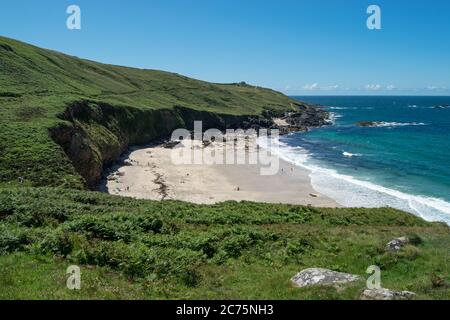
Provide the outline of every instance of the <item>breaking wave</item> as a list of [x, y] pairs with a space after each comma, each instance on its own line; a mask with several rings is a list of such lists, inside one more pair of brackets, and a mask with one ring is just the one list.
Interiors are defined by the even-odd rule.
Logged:
[[315, 190], [333, 199], [341, 205], [348, 207], [364, 207], [368, 208], [385, 207], [390, 207], [405, 211], [420, 217], [428, 221], [441, 221], [450, 225], [450, 203], [441, 199], [417, 195], [413, 195], [378, 185], [371, 182], [360, 180], [352, 176], [338, 173], [336, 170], [321, 167], [315, 163], [306, 149], [299, 147], [292, 147], [283, 142], [278, 139], [271, 139], [269, 144], [267, 140], [258, 140], [258, 144], [263, 148], [267, 148], [275, 155], [286, 161], [310, 171], [311, 184]]

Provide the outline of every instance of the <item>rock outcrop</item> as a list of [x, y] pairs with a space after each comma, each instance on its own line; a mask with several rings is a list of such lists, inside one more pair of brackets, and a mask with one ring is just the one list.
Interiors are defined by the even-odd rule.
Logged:
[[375, 121], [362, 121], [357, 123], [357, 125], [360, 127], [377, 127], [383, 124], [381, 123], [383, 122]]
[[410, 239], [409, 238], [404, 236], [404, 237], [395, 238], [387, 243], [386, 248], [388, 251], [392, 251], [393, 252], [398, 251], [404, 246], [410, 243]]
[[387, 289], [381, 288], [379, 289], [370, 289], [364, 290], [361, 296], [362, 301], [363, 300], [408, 300], [412, 299], [417, 295], [413, 292], [407, 291], [395, 291]]
[[305, 105], [300, 107], [298, 112], [288, 112], [282, 117], [275, 119], [274, 123], [276, 128], [280, 130], [280, 135], [284, 135], [288, 134], [292, 132], [303, 132], [308, 130], [308, 128], [325, 126], [331, 124], [330, 120], [330, 116], [328, 112], [321, 108], [316, 106]]
[[437, 109], [446, 109], [450, 108], [450, 105], [437, 105], [439, 106], [435, 106], [432, 108]]
[[338, 272], [327, 269], [319, 268], [309, 268], [302, 271], [295, 275], [291, 280], [293, 284], [299, 287], [305, 287], [317, 285], [336, 285], [349, 283], [357, 281], [361, 279], [361, 276], [351, 274]]

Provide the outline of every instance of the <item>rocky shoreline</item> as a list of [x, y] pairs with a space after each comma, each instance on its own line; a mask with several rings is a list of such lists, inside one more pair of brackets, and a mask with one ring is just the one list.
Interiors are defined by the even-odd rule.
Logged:
[[284, 135], [288, 134], [292, 132], [305, 132], [310, 128], [326, 126], [331, 124], [330, 117], [330, 113], [326, 111], [321, 107], [317, 106], [310, 106], [301, 108], [298, 112], [288, 112], [282, 117], [277, 119], [276, 128], [280, 130], [280, 135]]

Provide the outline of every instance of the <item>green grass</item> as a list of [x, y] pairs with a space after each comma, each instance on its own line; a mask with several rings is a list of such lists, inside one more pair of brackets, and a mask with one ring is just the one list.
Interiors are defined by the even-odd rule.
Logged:
[[89, 266], [82, 269], [82, 291], [68, 290], [66, 286], [67, 277], [66, 272], [68, 266], [67, 262], [61, 259], [22, 253], [8, 255], [0, 258], [1, 269], [0, 280], [1, 288], [0, 299], [5, 300], [43, 300], [68, 299], [72, 300], [81, 299], [144, 299], [145, 295], [144, 291], [139, 284], [131, 281], [117, 273], [111, 271], [104, 268]]
[[[306, 289], [293, 288], [289, 280], [296, 272], [309, 267], [322, 267], [366, 276], [365, 271], [369, 265], [376, 264], [382, 268], [382, 283], [386, 288], [415, 291], [420, 299], [446, 299], [450, 298], [449, 281], [450, 234], [448, 226], [437, 223], [428, 223], [414, 216], [392, 209], [327, 209], [286, 205], [228, 202], [215, 205], [198, 205], [174, 201], [154, 202], [118, 197], [92, 192], [45, 188], [20, 189], [0, 191], [0, 270], [7, 270], [0, 277], [0, 299], [22, 298], [157, 299], [357, 299], [364, 287], [364, 281], [341, 289], [323, 287]], [[72, 292], [65, 288], [65, 270], [71, 264], [81, 265], [83, 283], [81, 292]], [[398, 253], [387, 253], [384, 248], [389, 239], [404, 235], [416, 235], [423, 241], [419, 244], [405, 247]]]
[[[364, 280], [344, 288], [317, 287], [306, 289], [293, 288], [289, 279], [299, 271], [309, 267], [323, 267], [364, 276], [368, 265], [376, 264], [382, 268], [382, 282], [386, 288], [415, 291], [420, 299], [449, 299], [449, 265], [450, 231], [447, 225], [426, 222], [414, 216], [392, 209], [327, 209], [286, 205], [227, 202], [215, 205], [198, 205], [173, 201], [156, 202], [117, 197], [81, 190], [96, 183], [104, 165], [115, 160], [129, 144], [140, 144], [168, 134], [175, 128], [186, 127], [195, 119], [201, 119], [209, 125], [232, 125], [306, 106], [274, 91], [245, 84], [213, 84], [162, 71], [136, 69], [96, 63], [0, 37], [0, 299], [316, 299], [357, 299], [364, 287]], [[65, 288], [67, 266], [80, 264], [82, 272], [82, 291], [71, 291]], [[384, 247], [390, 239], [408, 234], [421, 241], [396, 253], [387, 253]]]
[[[61, 125], [77, 127], [87, 138], [87, 145], [91, 150], [93, 161], [98, 165], [103, 165], [105, 153], [95, 155], [96, 151], [104, 145], [104, 141], [111, 137], [120, 140], [122, 149], [125, 143], [147, 142], [158, 136], [158, 132], [165, 133], [173, 129], [168, 120], [157, 123], [152, 132], [150, 126], [139, 123], [139, 119], [148, 115], [156, 119], [159, 113], [148, 113], [157, 110], [172, 110], [176, 107], [230, 116], [259, 115], [268, 109], [276, 112], [291, 110], [300, 103], [272, 90], [243, 84], [215, 84], [188, 78], [174, 73], [152, 70], [144, 70], [103, 64], [74, 57], [53, 51], [40, 48], [0, 36], [0, 184], [15, 185], [20, 177], [24, 178], [26, 184], [33, 186], [51, 186], [83, 188], [84, 184], [79, 168], [74, 167], [73, 163], [78, 163], [80, 159], [72, 159], [67, 156], [62, 148], [49, 137], [49, 130]], [[101, 119], [95, 130], [91, 123], [91, 132], [86, 132], [88, 123], [94, 119], [84, 119], [83, 123], [68, 123], [62, 120], [62, 115], [67, 108], [77, 104], [90, 105], [101, 114], [100, 106], [109, 105], [122, 112], [125, 118], [117, 119], [108, 115]], [[134, 135], [141, 135], [147, 138], [139, 140], [129, 136], [134, 132], [119, 132], [112, 130], [113, 123], [109, 120], [125, 122], [128, 127], [135, 128]], [[108, 128], [98, 128], [106, 122]], [[171, 119], [178, 125], [177, 119]]]
[[291, 103], [296, 102], [281, 94], [271, 90], [243, 84], [215, 84], [188, 78], [174, 73], [152, 70], [137, 69], [103, 64], [66, 55], [57, 52], [39, 48], [10, 39], [0, 37], [0, 57], [1, 69], [0, 80], [2, 84], [0, 96], [6, 99], [14, 99], [21, 98], [23, 102], [40, 101], [48, 97], [58, 98], [62, 102], [69, 101], [62, 97], [82, 97], [96, 99], [113, 104], [155, 109], [179, 106], [200, 110], [231, 114], [256, 114], [268, 107], [284, 109]]

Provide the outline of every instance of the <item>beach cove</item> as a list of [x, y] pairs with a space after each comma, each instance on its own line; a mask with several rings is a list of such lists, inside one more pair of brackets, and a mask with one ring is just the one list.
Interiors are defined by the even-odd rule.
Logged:
[[[111, 168], [111, 172], [106, 180], [100, 185], [100, 190], [110, 194], [131, 197], [139, 199], [164, 200], [179, 200], [201, 204], [211, 204], [226, 201], [247, 201], [309, 205], [321, 207], [340, 207], [336, 202], [313, 189], [309, 176], [309, 171], [296, 166], [279, 158], [279, 167], [276, 175], [261, 175], [262, 164], [174, 164], [171, 157], [173, 150], [162, 145], [154, 145], [142, 148], [134, 148], [122, 158], [120, 163]], [[245, 151], [247, 155], [251, 152], [258, 152], [259, 148], [255, 147], [256, 139], [252, 139], [248, 142], [251, 146]], [[205, 147], [198, 143], [197, 148], [202, 148], [203, 153], [212, 146]]]

